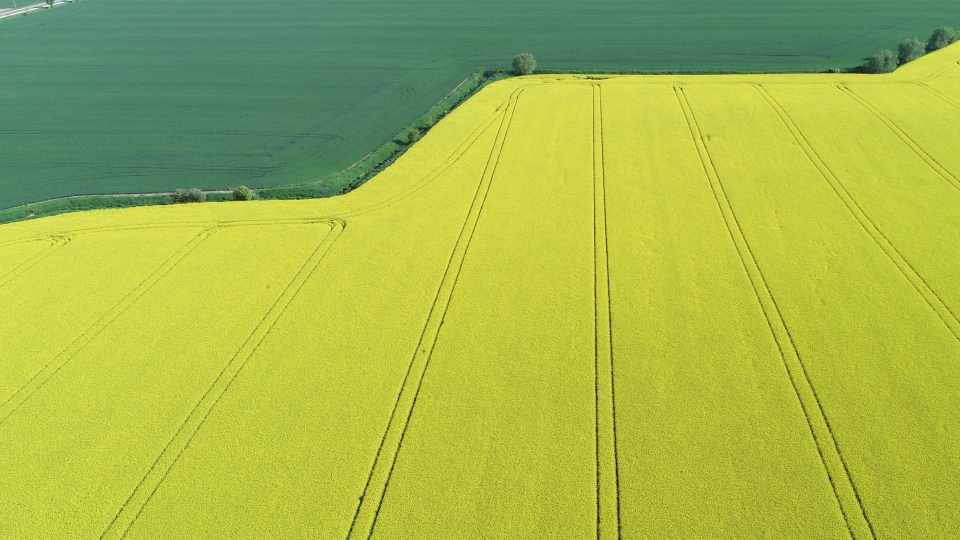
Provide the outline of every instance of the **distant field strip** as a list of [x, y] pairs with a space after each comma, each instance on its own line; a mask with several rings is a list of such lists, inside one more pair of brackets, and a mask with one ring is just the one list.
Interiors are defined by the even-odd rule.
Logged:
[[960, 264], [960, 109], [950, 98], [960, 89], [959, 44], [916, 61], [891, 75], [615, 76], [543, 75], [490, 84], [424, 135], [423, 139], [364, 187], [341, 197], [320, 200], [231, 202], [82, 212], [0, 226], [0, 535], [2, 538], [316, 538], [336, 540], [467, 538], [639, 539], [644, 538], [954, 538], [960, 535]]

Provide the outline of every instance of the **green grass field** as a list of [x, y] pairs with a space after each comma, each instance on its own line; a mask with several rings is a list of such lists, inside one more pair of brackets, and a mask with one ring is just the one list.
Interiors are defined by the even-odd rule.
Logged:
[[775, 2], [722, 0], [565, 2], [546, 0], [515, 2], [475, 2], [436, 0], [393, 2], [352, 1], [154, 0], [86, 0], [76, 4], [0, 22], [0, 209], [66, 195], [166, 191], [181, 187], [228, 188], [241, 184], [259, 187], [315, 181], [347, 167], [390, 139], [479, 67], [506, 68], [515, 52], [532, 51], [546, 70], [802, 71], [859, 65], [863, 57], [913, 35], [925, 38], [933, 28], [960, 19], [960, 7], [950, 0], [918, 0], [908, 4], [891, 0]]

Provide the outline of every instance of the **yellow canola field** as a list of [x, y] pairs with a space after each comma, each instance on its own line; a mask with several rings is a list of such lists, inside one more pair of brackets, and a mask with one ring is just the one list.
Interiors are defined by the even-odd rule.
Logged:
[[916, 61], [890, 75], [524, 77], [491, 85], [446, 118], [391, 167], [356, 192], [327, 200], [201, 204], [80, 213], [0, 226], [0, 538], [321, 538], [325, 539], [548, 538], [956, 538], [960, 531], [960, 242], [960, 49], [959, 44]]

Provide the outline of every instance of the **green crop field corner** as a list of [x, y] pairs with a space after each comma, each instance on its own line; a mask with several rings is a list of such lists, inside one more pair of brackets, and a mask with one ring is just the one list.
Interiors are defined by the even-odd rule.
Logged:
[[[479, 2], [428, 0], [388, 2], [365, 0], [293, 0], [281, 3], [249, 0], [88, 0], [0, 22], [0, 209], [71, 195], [162, 192], [182, 188], [229, 189], [241, 184], [259, 188], [315, 182], [337, 174], [392, 139], [470, 74], [485, 68], [507, 68], [514, 53], [532, 51], [545, 71], [596, 70], [725, 72], [814, 71], [859, 65], [864, 57], [912, 36], [926, 37], [933, 28], [960, 19], [960, 6], [954, 0], [808, 0], [800, 2], [660, 0]], [[337, 178], [332, 189], [306, 190], [310, 195], [338, 193], [354, 179]]]
[[954, 539], [960, 535], [960, 191], [960, 43], [885, 74], [647, 75], [534, 75], [491, 83], [429, 130], [422, 140], [359, 190], [328, 199], [187, 204], [81, 212], [0, 225], [0, 539], [275, 538], [341, 540], [459, 538], [609, 540], [657, 538]]

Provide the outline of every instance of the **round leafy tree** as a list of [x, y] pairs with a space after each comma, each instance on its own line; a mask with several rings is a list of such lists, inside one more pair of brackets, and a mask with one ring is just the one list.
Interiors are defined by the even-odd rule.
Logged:
[[898, 47], [898, 60], [900, 65], [902, 65], [912, 61], [924, 55], [925, 53], [925, 45], [916, 38], [910, 38], [901, 42]]
[[926, 46], [927, 52], [932, 52], [943, 48], [953, 43], [957, 40], [957, 34], [953, 28], [944, 26], [936, 29], [931, 36]]
[[537, 61], [531, 53], [522, 53], [517, 55], [516, 55], [513, 61], [513, 70], [516, 75], [527, 75], [532, 74], [535, 70], [537, 65]]
[[867, 60], [864, 65], [864, 71], [868, 73], [890, 73], [896, 69], [898, 60], [892, 51], [888, 50], [884, 50], [877, 53]]

